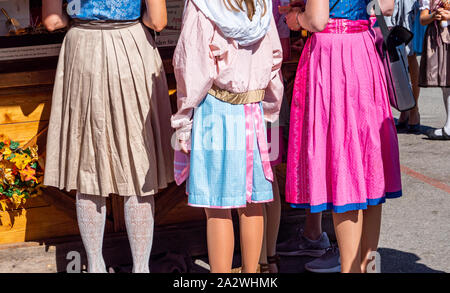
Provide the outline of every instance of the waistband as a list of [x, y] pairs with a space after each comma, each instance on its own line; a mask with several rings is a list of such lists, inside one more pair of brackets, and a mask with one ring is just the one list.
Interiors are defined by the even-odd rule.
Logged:
[[345, 34], [358, 33], [365, 32], [369, 30], [371, 26], [371, 22], [368, 20], [359, 20], [337, 19], [330, 19], [326, 28], [321, 32], [319, 33], [326, 33]]
[[254, 90], [243, 93], [233, 93], [226, 90], [221, 89], [214, 84], [211, 89], [207, 92], [211, 95], [220, 100], [228, 103], [237, 105], [242, 104], [249, 104], [263, 101], [265, 94], [265, 90]]
[[120, 29], [132, 26], [140, 23], [140, 19], [134, 20], [121, 21], [113, 20], [89, 20], [73, 19], [72, 27], [76, 27], [86, 29], [105, 30], [109, 30]]

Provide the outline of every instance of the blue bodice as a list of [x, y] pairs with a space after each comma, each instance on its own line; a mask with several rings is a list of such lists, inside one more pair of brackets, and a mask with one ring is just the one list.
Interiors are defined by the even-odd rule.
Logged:
[[[330, 18], [341, 18], [353, 20], [365, 20], [369, 19], [369, 15], [367, 13], [367, 5], [372, 1], [368, 0], [339, 0], [337, 5], [330, 14]], [[335, 4], [337, 0], [330, 0], [330, 8]]]
[[79, 19], [90, 20], [134, 20], [140, 18], [141, 14], [141, 0], [68, 0], [68, 12], [70, 17]]

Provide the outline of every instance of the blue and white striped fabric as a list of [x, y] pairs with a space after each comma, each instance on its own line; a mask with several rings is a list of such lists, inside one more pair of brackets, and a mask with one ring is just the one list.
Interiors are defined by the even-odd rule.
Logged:
[[[198, 207], [219, 208], [230, 208], [245, 207], [247, 203], [246, 192], [246, 129], [244, 105], [235, 105], [221, 101], [208, 94], [194, 113], [192, 135], [192, 147], [190, 159], [190, 173], [188, 181], [188, 187], [189, 205]], [[272, 183], [265, 177], [258, 148], [254, 147], [253, 155], [253, 182], [251, 202], [267, 202], [273, 200]], [[254, 146], [258, 146], [255, 134], [254, 139]], [[260, 104], [261, 112], [263, 111], [261, 103]]]

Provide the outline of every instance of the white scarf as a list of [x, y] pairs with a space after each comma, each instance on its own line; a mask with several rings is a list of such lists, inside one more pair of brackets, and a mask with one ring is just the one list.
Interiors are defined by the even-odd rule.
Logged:
[[225, 36], [225, 37], [234, 39], [240, 46], [248, 46], [254, 44], [265, 36], [269, 29], [270, 25], [272, 10], [272, 0], [263, 0], [266, 4], [266, 12], [263, 16], [264, 10], [264, 6], [255, 0], [255, 14], [252, 20], [249, 19], [246, 11], [240, 11], [238, 12], [229, 10], [222, 0], [192, 0], [197, 7], [204, 13], [207, 18], [214, 22]]

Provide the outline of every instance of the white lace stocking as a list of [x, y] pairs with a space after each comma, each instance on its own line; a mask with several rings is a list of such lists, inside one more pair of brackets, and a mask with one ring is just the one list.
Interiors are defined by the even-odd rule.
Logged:
[[125, 196], [124, 212], [126, 227], [132, 253], [133, 261], [133, 273], [149, 273], [149, 260], [153, 239], [154, 217], [154, 200], [153, 196]]
[[106, 218], [106, 199], [103, 197], [95, 195], [82, 194], [77, 192], [76, 199], [77, 220], [82, 240], [86, 251], [88, 263], [88, 273], [106, 273], [106, 268], [102, 253], [102, 249], [104, 230]]

